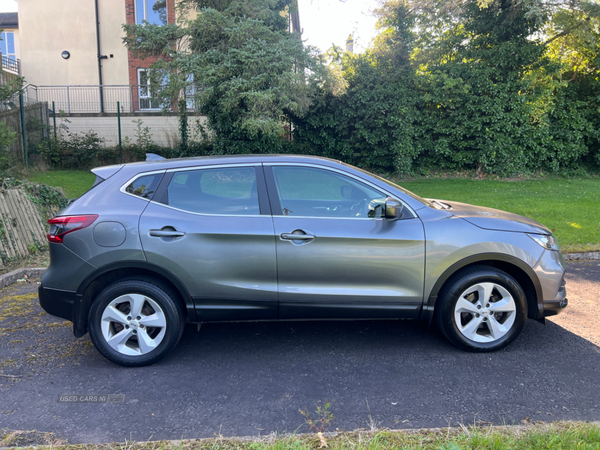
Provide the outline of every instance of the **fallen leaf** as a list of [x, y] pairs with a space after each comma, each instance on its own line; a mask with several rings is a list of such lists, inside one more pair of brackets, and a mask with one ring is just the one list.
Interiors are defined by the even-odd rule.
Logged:
[[319, 447], [317, 448], [326, 448], [328, 447], [327, 442], [325, 438], [322, 433], [323, 432], [318, 432], [317, 435], [319, 439], [320, 443]]

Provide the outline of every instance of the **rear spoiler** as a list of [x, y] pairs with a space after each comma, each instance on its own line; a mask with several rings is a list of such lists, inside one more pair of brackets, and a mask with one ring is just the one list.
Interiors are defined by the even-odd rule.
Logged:
[[111, 166], [107, 166], [95, 168], [90, 171], [95, 174], [97, 178], [94, 184], [95, 185], [99, 183], [98, 179], [103, 181], [117, 173], [124, 165], [113, 165]]

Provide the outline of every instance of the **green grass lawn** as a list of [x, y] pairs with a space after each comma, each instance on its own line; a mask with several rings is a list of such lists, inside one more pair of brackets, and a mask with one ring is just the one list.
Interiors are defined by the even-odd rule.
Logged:
[[[423, 197], [450, 200], [501, 209], [533, 218], [550, 228], [558, 238], [563, 250], [568, 252], [600, 250], [600, 178], [552, 178], [518, 181], [479, 180], [448, 178], [424, 178], [413, 181], [399, 182], [400, 185]], [[95, 177], [90, 171], [51, 171], [32, 174], [27, 178], [31, 181], [62, 188], [68, 198], [79, 197], [92, 186]]]
[[513, 181], [427, 178], [408, 182], [397, 182], [403, 187], [423, 197], [457, 201], [499, 209], [530, 217], [542, 223], [552, 230], [557, 237], [564, 251], [581, 251], [600, 250], [600, 178], [552, 178], [535, 180]]
[[68, 198], [75, 198], [80, 196], [88, 190], [93, 184], [95, 179], [95, 175], [89, 171], [75, 170], [62, 170], [64, 171], [31, 172], [27, 179], [32, 182], [45, 184], [49, 186], [61, 188]]
[[549, 424], [539, 423], [527, 426], [483, 427], [464, 426], [460, 428], [407, 431], [395, 431], [387, 430], [326, 433], [320, 436], [316, 434], [286, 435], [271, 434], [267, 436], [241, 439], [224, 437], [219, 435], [213, 438], [202, 439], [163, 441], [127, 441], [123, 443], [97, 444], [64, 444], [51, 434], [34, 431], [23, 431], [13, 432], [0, 430], [0, 446], [13, 448], [24, 447], [32, 442], [40, 442], [35, 448], [43, 450], [253, 450], [311, 450], [323, 448], [330, 450], [491, 450], [596, 450], [600, 448], [600, 429], [597, 424], [574, 422], [562, 422]]

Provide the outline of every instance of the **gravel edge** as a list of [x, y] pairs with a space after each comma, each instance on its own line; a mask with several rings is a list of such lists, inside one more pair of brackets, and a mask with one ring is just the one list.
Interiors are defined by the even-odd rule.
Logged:
[[589, 252], [569, 253], [563, 254], [563, 259], [566, 261], [592, 260], [600, 260], [600, 251], [595, 251], [593, 252]]
[[21, 268], [5, 274], [0, 275], [0, 289], [4, 288], [8, 286], [17, 282], [18, 280], [26, 277], [31, 278], [36, 278], [40, 277], [48, 268]]

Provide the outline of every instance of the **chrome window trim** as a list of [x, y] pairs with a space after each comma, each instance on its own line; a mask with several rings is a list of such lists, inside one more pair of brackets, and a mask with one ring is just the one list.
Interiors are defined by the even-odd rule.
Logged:
[[[388, 191], [364, 179], [347, 172], [327, 166], [309, 163], [262, 163], [266, 166], [299, 166], [315, 168], [332, 171], [348, 177], [352, 178], [361, 183], [367, 185], [375, 190], [386, 194], [386, 197], [391, 197], [399, 201], [413, 214], [414, 218], [419, 218], [414, 209], [396, 195], [392, 194]], [[387, 220], [384, 218], [349, 218], [302, 216], [273, 215], [273, 217], [305, 218], [333, 219], [340, 220], [338, 219], [355, 220]]]
[[250, 167], [255, 168], [262, 165], [262, 163], [233, 163], [231, 164], [216, 164], [206, 165], [194, 166], [179, 168], [166, 169], [166, 173], [177, 172], [182, 172], [195, 170], [210, 169], [220, 168], [237, 167]]
[[201, 216], [214, 217], [229, 217], [252, 218], [267, 218], [271, 219], [273, 217], [267, 214], [251, 215], [229, 214], [217, 214], [201, 213], [185, 210], [168, 205], [158, 202], [154, 201], [150, 201], [150, 203], [184, 213]]

